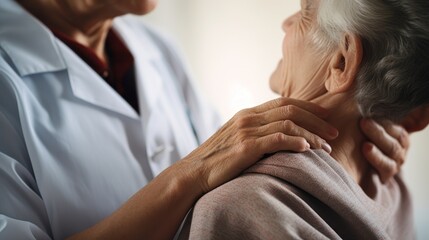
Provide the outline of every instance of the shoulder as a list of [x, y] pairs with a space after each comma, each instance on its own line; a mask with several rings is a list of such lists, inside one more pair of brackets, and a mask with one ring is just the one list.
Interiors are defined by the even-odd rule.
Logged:
[[224, 217], [228, 214], [228, 218], [237, 217], [244, 213], [245, 213], [248, 219], [258, 218], [267, 213], [267, 206], [278, 200], [276, 198], [281, 196], [274, 194], [281, 192], [283, 196], [281, 198], [289, 199], [289, 200], [296, 197], [297, 188], [290, 184], [282, 181], [272, 176], [261, 174], [247, 173], [223, 185], [208, 193], [198, 201], [196, 208], [203, 211], [210, 209], [216, 216], [214, 217]]
[[[281, 214], [285, 218], [284, 221], [299, 222], [302, 214], [297, 213], [309, 210], [309, 206], [306, 202], [317, 201], [312, 195], [311, 188], [323, 179], [321, 175], [330, 174], [330, 171], [323, 168], [320, 169], [327, 171], [320, 175], [317, 171], [320, 157], [316, 153], [298, 154], [283, 152], [273, 155], [261, 161], [250, 168], [242, 175], [208, 193], [198, 201], [195, 211], [208, 212], [213, 212], [214, 218], [231, 219], [232, 215], [238, 218], [245, 216], [245, 219], [270, 219]], [[276, 221], [268, 221], [272, 224], [276, 224]]]
[[311, 150], [303, 153], [283, 152], [279, 152], [260, 161], [248, 169], [246, 172], [253, 173], [267, 174], [281, 179], [290, 183], [310, 193], [317, 192], [317, 188], [334, 183], [340, 188], [355, 188], [359, 187], [345, 170], [339, 163], [323, 150]]
[[261, 174], [247, 173], [223, 185], [202, 197], [197, 203], [193, 211], [192, 218], [192, 227], [190, 231], [190, 235], [197, 238], [202, 237], [208, 237], [207, 239], [283, 239], [288, 236], [294, 238], [315, 239], [320, 239], [321, 236], [319, 230], [315, 230], [306, 219], [306, 216], [314, 215], [313, 210], [301, 199], [310, 197], [304, 192], [291, 184], [272, 176]]
[[305, 153], [292, 153], [284, 152], [275, 154], [259, 162], [247, 170], [245, 174], [223, 185], [202, 197], [196, 205], [192, 217], [192, 226], [190, 234], [202, 236], [206, 234], [216, 233], [215, 239], [221, 239], [231, 232], [241, 237], [235, 238], [257, 239], [263, 236], [269, 239], [299, 238], [308, 239], [318, 239], [325, 238], [334, 239], [342, 237], [349, 238], [353, 236], [364, 239], [386, 236], [384, 220], [389, 211], [382, 206], [384, 202], [376, 202], [369, 198], [338, 163], [327, 154], [321, 151], [309, 151]]

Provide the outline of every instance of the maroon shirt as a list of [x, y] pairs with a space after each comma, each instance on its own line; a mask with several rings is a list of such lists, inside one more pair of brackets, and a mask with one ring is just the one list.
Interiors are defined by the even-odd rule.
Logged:
[[62, 33], [55, 30], [52, 30], [55, 36], [67, 45], [71, 49], [108, 83], [120, 95], [139, 113], [139, 108], [136, 88], [134, 66], [134, 58], [128, 49], [112, 28], [106, 37], [105, 50], [109, 60], [109, 64], [106, 63], [99, 58], [98, 57], [93, 50], [81, 44]]

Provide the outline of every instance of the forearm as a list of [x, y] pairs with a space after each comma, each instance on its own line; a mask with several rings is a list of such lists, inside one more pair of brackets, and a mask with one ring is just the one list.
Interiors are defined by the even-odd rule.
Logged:
[[180, 161], [167, 169], [133, 196], [120, 208], [109, 217], [92, 227], [84, 231], [73, 236], [68, 239], [172, 239], [180, 225], [187, 212], [202, 193], [201, 188], [196, 184], [197, 171], [194, 166], [187, 161]]

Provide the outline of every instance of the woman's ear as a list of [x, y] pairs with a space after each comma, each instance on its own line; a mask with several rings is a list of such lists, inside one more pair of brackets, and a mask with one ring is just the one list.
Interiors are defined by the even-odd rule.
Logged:
[[346, 34], [333, 55], [329, 66], [330, 76], [325, 83], [325, 86], [328, 92], [334, 93], [338, 93], [345, 92], [351, 89], [355, 80], [360, 67], [363, 55], [363, 51], [362, 42], [361, 38], [355, 34]]

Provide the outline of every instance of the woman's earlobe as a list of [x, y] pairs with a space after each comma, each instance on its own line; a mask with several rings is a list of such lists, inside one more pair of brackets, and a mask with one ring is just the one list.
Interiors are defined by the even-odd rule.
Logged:
[[346, 34], [333, 55], [331, 59], [330, 66], [330, 76], [326, 82], [325, 81], [325, 86], [328, 91], [332, 93], [339, 93], [349, 91], [352, 87], [354, 83], [361, 65], [363, 54], [362, 42], [360, 37], [355, 34]]

